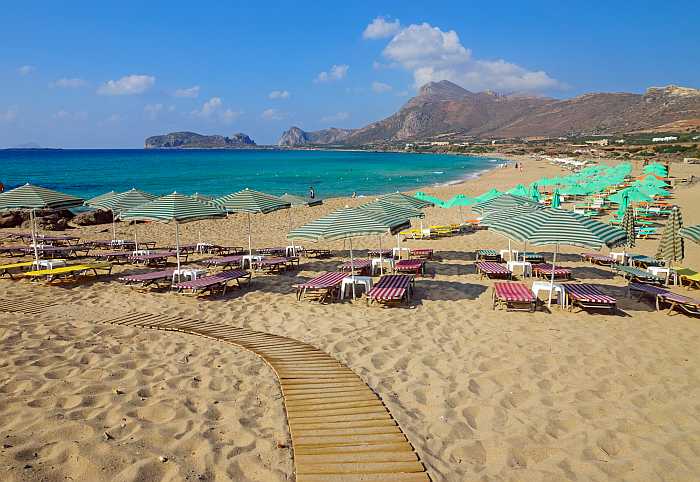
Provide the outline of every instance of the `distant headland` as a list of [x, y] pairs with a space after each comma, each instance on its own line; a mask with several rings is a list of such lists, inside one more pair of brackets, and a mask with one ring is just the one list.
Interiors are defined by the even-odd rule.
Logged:
[[236, 133], [230, 136], [214, 135], [204, 135], [192, 132], [173, 132], [168, 134], [149, 137], [145, 139], [144, 146], [147, 149], [183, 149], [187, 148], [200, 149], [228, 149], [256, 147], [256, 142], [247, 135], [243, 133]]

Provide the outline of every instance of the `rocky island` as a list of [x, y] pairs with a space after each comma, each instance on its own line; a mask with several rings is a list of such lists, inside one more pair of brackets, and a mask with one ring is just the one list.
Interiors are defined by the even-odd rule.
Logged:
[[220, 135], [204, 135], [191, 132], [175, 132], [167, 134], [149, 137], [145, 139], [144, 146], [147, 149], [170, 149], [174, 148], [219, 149], [244, 148], [255, 147], [256, 143], [247, 135], [242, 133], [235, 133], [229, 137]]

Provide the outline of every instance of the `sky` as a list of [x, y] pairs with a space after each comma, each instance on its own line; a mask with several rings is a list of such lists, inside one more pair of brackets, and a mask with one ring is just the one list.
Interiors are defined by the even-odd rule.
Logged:
[[3, 4], [0, 34], [0, 148], [35, 143], [45, 147], [84, 148], [141, 148], [147, 136], [182, 130], [227, 135], [243, 131], [260, 144], [274, 144], [284, 130], [293, 125], [309, 130], [333, 127], [356, 128], [393, 114], [426, 82], [448, 79], [472, 91], [527, 92], [562, 98], [598, 91], [644, 92], [647, 87], [672, 84], [700, 88], [700, 2], [590, 2], [442, 1], [262, 2], [115, 1], [28, 1]]

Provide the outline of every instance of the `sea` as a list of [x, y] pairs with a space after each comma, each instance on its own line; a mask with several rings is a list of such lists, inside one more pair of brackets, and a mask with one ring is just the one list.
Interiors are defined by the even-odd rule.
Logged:
[[136, 188], [159, 195], [169, 194], [175, 191], [186, 194], [196, 193], [219, 196], [247, 188], [279, 195], [286, 193], [304, 196], [312, 185], [318, 198], [358, 195], [367, 196], [398, 191], [408, 191], [427, 186], [449, 184], [472, 177], [505, 161], [498, 159], [453, 155], [385, 152], [300, 150], [156, 150], [132, 149], [74, 150], [9, 149], [0, 151], [0, 180], [7, 190], [27, 182], [79, 196], [86, 199], [110, 191], [120, 192]]

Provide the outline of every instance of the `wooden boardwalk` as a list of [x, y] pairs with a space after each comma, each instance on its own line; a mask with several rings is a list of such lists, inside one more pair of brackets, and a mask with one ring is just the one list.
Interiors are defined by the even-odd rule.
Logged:
[[0, 312], [13, 313], [20, 313], [34, 315], [42, 314], [48, 307], [56, 305], [55, 303], [51, 303], [35, 301], [30, 298], [15, 298], [11, 299], [5, 298], [0, 298]]
[[131, 313], [125, 316], [101, 321], [102, 323], [182, 332], [210, 338], [242, 347], [260, 356], [277, 374], [282, 390], [293, 447], [296, 481], [303, 482], [429, 482], [430, 478], [410, 443], [377, 394], [368, 387], [358, 375], [329, 355], [310, 345], [290, 338], [231, 326], [171, 316], [142, 313]]

